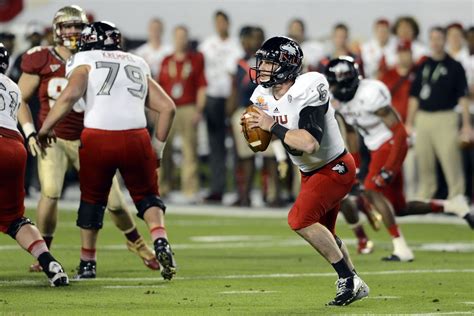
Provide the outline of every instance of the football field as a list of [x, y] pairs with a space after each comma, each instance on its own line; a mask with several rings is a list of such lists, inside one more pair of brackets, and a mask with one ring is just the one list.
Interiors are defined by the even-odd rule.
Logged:
[[[176, 256], [178, 271], [176, 278], [169, 282], [163, 280], [158, 272], [147, 270], [138, 258], [126, 249], [124, 237], [112, 224], [108, 216], [99, 237], [98, 256], [98, 276], [96, 280], [72, 281], [68, 288], [50, 288], [44, 274], [26, 272], [33, 259], [6, 236], [0, 236], [0, 315], [212, 315], [272, 315], [395, 314], [426, 315], [430, 314], [459, 315], [474, 314], [474, 234], [463, 221], [449, 217], [428, 217], [424, 219], [403, 219], [401, 226], [408, 243], [412, 246], [416, 256], [415, 261], [410, 263], [381, 262], [380, 257], [390, 254], [391, 244], [386, 231], [374, 232], [367, 226], [367, 231], [375, 243], [375, 253], [363, 256], [355, 254], [355, 242], [351, 231], [343, 221], [338, 222], [338, 234], [347, 242], [358, 272], [371, 288], [370, 297], [346, 307], [329, 307], [324, 305], [335, 296], [336, 273], [318, 254], [287, 227], [285, 211], [263, 211], [235, 209], [227, 207], [197, 207], [169, 206], [167, 217], [168, 234]], [[75, 212], [61, 210], [57, 232], [52, 249], [53, 253], [64, 266], [71, 278], [79, 261], [79, 231], [75, 224]], [[141, 233], [149, 238], [142, 221], [138, 223]], [[35, 214], [29, 209], [28, 214], [33, 219]]]

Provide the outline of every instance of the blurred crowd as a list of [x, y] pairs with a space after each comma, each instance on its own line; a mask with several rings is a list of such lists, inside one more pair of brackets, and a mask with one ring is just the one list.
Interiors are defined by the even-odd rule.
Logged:
[[[177, 109], [176, 117], [161, 164], [160, 192], [165, 200], [171, 192], [181, 191], [181, 200], [187, 203], [221, 202], [226, 192], [236, 192], [235, 206], [252, 206], [251, 190], [259, 188], [264, 202], [271, 207], [283, 206], [295, 196], [299, 185], [299, 173], [291, 167], [285, 152], [274, 152], [271, 145], [266, 152], [255, 155], [247, 146], [240, 132], [239, 116], [250, 103], [249, 99], [256, 85], [249, 80], [248, 71], [255, 63], [254, 55], [265, 39], [265, 30], [256, 25], [241, 26], [238, 36], [230, 35], [231, 19], [226, 12], [219, 11], [210, 16], [210, 23], [214, 23], [215, 33], [199, 41], [194, 40], [192, 31], [183, 24], [168, 30], [158, 17], [148, 22], [148, 40], [126, 39], [123, 47], [147, 60], [155, 78], [176, 103]], [[382, 80], [391, 91], [393, 104], [405, 123], [410, 136], [411, 149], [405, 164], [404, 173], [407, 198], [444, 198], [464, 193], [472, 203], [474, 199], [474, 133], [461, 118], [459, 102], [470, 102], [470, 114], [462, 118], [474, 119], [474, 26], [466, 27], [456, 22], [429, 29], [428, 44], [419, 40], [421, 29], [414, 17], [402, 16], [393, 21], [381, 18], [373, 21], [373, 37], [364, 43], [352, 41], [349, 27], [342, 22], [332, 26], [328, 38], [320, 41], [308, 38], [304, 21], [296, 18], [288, 22], [287, 35], [300, 43], [304, 53], [304, 71], [323, 71], [330, 59], [343, 55], [352, 56], [359, 65], [361, 76]], [[0, 32], [0, 40], [11, 53], [12, 59], [7, 75], [17, 82], [21, 74], [20, 65], [23, 52], [15, 49], [15, 41], [26, 40], [30, 48], [40, 45], [53, 45], [51, 27], [44, 27], [37, 23], [32, 23], [27, 27], [24, 40], [8, 32]], [[455, 81], [464, 75], [470, 88], [465, 98], [451, 82], [437, 81], [436, 71], [443, 72], [444, 67], [430, 72], [430, 57], [445, 54], [462, 65], [463, 73], [453, 77]], [[38, 186], [35, 160], [29, 157], [26, 185], [27, 192]], [[409, 116], [409, 102], [419, 102], [420, 111], [415, 118]], [[30, 105], [34, 116], [38, 114], [39, 100], [33, 100]], [[65, 183], [74, 183], [76, 175], [71, 171]], [[171, 33], [172, 43], [163, 40], [165, 31]], [[150, 123], [156, 119], [154, 113], [148, 112]], [[365, 149], [365, 166], [370, 157]], [[431, 93], [426, 89], [436, 89], [439, 93]], [[447, 125], [448, 131], [441, 129], [441, 125]], [[452, 124], [446, 121], [454, 117]], [[449, 115], [440, 117], [441, 112]]]

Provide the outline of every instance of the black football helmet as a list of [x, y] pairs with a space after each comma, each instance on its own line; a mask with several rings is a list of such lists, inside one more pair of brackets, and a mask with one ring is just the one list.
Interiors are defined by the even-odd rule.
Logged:
[[5, 74], [8, 68], [9, 64], [9, 54], [5, 47], [4, 47], [3, 43], [0, 43], [0, 73]]
[[358, 66], [350, 56], [341, 56], [331, 60], [325, 70], [325, 75], [330, 86], [330, 89], [334, 97], [338, 100], [344, 102], [350, 101], [354, 96], [357, 90], [361, 77], [359, 73]]
[[[253, 83], [261, 85], [266, 88], [279, 84], [289, 80], [294, 80], [300, 73], [302, 69], [303, 52], [298, 43], [288, 37], [279, 36], [273, 37], [264, 42], [261, 48], [255, 53], [256, 63], [255, 67], [251, 67], [249, 71], [249, 76]], [[260, 69], [263, 60], [274, 63], [274, 67], [269, 71]], [[261, 80], [262, 73], [269, 76], [269, 79], [264, 81]]]
[[104, 21], [100, 21], [89, 24], [85, 27], [82, 32], [79, 44], [79, 51], [98, 50], [121, 50], [121, 33], [116, 26], [112, 23]]

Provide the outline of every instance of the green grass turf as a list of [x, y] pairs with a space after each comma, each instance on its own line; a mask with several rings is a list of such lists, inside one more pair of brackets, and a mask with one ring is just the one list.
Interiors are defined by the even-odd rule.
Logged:
[[[26, 272], [33, 260], [27, 253], [15, 247], [15, 243], [6, 236], [0, 237], [0, 315], [100, 315], [104, 314], [121, 315], [222, 315], [231, 314], [246, 315], [263, 314], [270, 315], [305, 314], [318, 315], [345, 314], [472, 313], [474, 309], [474, 253], [470, 252], [417, 251], [415, 263], [382, 263], [380, 256], [390, 254], [391, 244], [386, 232], [375, 233], [367, 229], [376, 242], [376, 252], [367, 256], [355, 255], [355, 246], [349, 247], [359, 273], [371, 288], [370, 298], [346, 307], [328, 307], [324, 305], [334, 297], [336, 275], [326, 262], [287, 227], [286, 220], [282, 218], [238, 218], [190, 215], [175, 215], [171, 208], [166, 218], [170, 240], [174, 246], [179, 268], [177, 278], [170, 282], [162, 280], [159, 273], [146, 269], [137, 257], [125, 249], [125, 240], [119, 231], [115, 229], [108, 218], [99, 238], [98, 259], [98, 280], [74, 282], [67, 288], [50, 288], [44, 275]], [[426, 243], [473, 243], [473, 233], [466, 226], [433, 224], [403, 224], [402, 228], [409, 243], [414, 246]], [[62, 263], [71, 277], [79, 259], [79, 232], [75, 225], [75, 212], [60, 212], [60, 220], [52, 249], [53, 253]], [[242, 236], [237, 240], [212, 242], [196, 241], [195, 236]], [[342, 221], [338, 226], [339, 235], [347, 240], [352, 239], [352, 233]], [[141, 232], [146, 233], [144, 223], [138, 222]], [[386, 274], [373, 273], [382, 271], [399, 271]], [[435, 269], [439, 273], [427, 273]], [[35, 218], [30, 210], [27, 214]]]

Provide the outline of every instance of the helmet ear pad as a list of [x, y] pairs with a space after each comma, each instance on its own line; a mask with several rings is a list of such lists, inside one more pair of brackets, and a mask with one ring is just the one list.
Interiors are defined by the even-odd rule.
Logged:
[[[293, 40], [287, 37], [283, 37], [282, 36], [269, 38], [256, 53], [256, 65], [249, 71], [251, 80], [255, 83], [261, 85], [266, 88], [289, 81], [294, 80], [301, 72], [302, 68], [303, 52], [298, 44]], [[278, 67], [272, 67], [272, 71], [267, 71], [260, 69], [261, 65], [264, 60], [274, 63]], [[260, 79], [263, 73], [269, 76], [269, 79], [263, 82]]]

